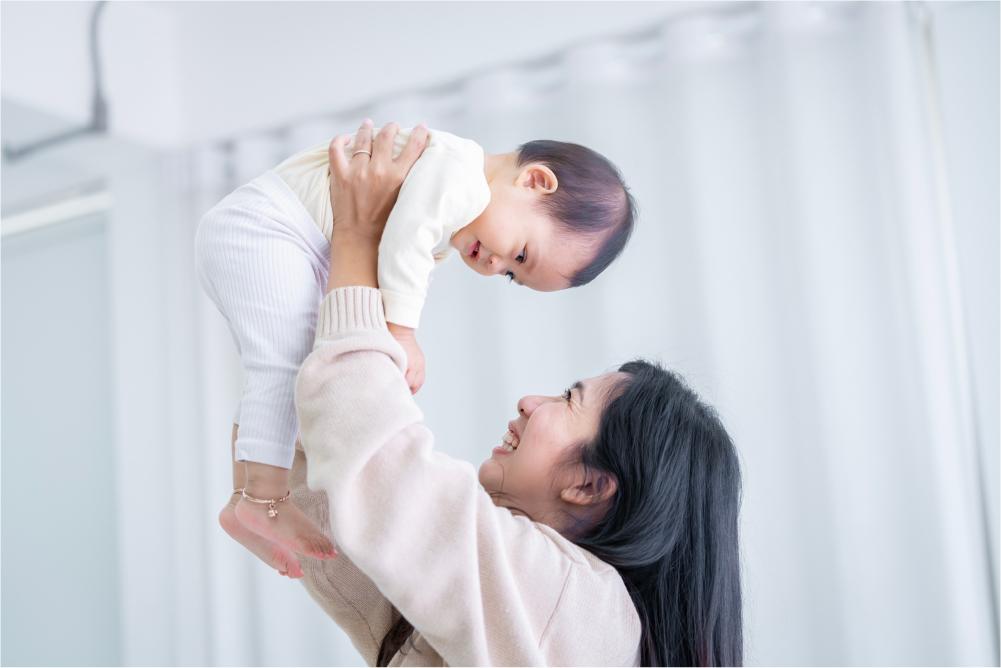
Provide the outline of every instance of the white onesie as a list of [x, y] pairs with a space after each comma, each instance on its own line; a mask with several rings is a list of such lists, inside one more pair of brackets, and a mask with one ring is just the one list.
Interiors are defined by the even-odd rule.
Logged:
[[[298, 429], [293, 392], [296, 373], [312, 347], [318, 306], [325, 293], [329, 264], [329, 241], [333, 223], [329, 191], [328, 142], [296, 154], [226, 196], [200, 219], [195, 241], [196, 265], [203, 287], [228, 322], [245, 372], [245, 384], [234, 421], [239, 425], [235, 459], [291, 468]], [[431, 130], [427, 147], [406, 177], [385, 228], [379, 251], [378, 279], [387, 321], [411, 328], [417, 328], [432, 269], [451, 253], [449, 242], [453, 234], [481, 214], [490, 201], [490, 190], [484, 174], [484, 150], [476, 143], [439, 130]], [[397, 133], [393, 154], [399, 155], [411, 132], [408, 128]]]

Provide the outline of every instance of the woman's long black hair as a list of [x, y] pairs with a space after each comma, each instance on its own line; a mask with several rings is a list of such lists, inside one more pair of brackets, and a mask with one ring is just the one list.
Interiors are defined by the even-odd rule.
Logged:
[[618, 369], [630, 375], [603, 412], [595, 442], [581, 449], [580, 461], [590, 470], [612, 473], [619, 485], [604, 519], [574, 543], [616, 567], [625, 582], [643, 622], [641, 657], [643, 666], [735, 666], [743, 663], [742, 612], [738, 538], [738, 515], [741, 490], [739, 463], [733, 443], [714, 411], [697, 397], [678, 375], [646, 361], [634, 359]]
[[[740, 469], [735, 447], [716, 414], [674, 373], [639, 358], [618, 368], [629, 376], [615, 388], [599, 422], [596, 439], [575, 451], [572, 463], [614, 476], [619, 485], [602, 519], [579, 534], [566, 537], [618, 569], [642, 620], [641, 666], [738, 666], [743, 664], [742, 603], [738, 540], [738, 516], [741, 492]], [[377, 665], [385, 666], [411, 635], [413, 628], [402, 615], [382, 640]]]

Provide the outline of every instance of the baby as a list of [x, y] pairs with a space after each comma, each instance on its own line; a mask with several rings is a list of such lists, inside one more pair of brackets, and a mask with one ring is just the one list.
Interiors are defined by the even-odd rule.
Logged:
[[[328, 143], [296, 154], [225, 197], [201, 218], [196, 237], [196, 262], [203, 287], [227, 320], [247, 377], [234, 421], [234, 496], [219, 515], [221, 526], [235, 539], [290, 578], [303, 576], [297, 554], [329, 559], [337, 553], [320, 528], [288, 500], [288, 474], [292, 464], [298, 430], [293, 393], [296, 372], [312, 347], [318, 307], [325, 291], [332, 229]], [[488, 154], [476, 143], [443, 131], [420, 128], [428, 133], [427, 147], [405, 179], [379, 245], [378, 280], [389, 330], [407, 353], [407, 384], [415, 394], [424, 381], [424, 358], [415, 336], [432, 270], [455, 250], [467, 266], [483, 276], [499, 275], [537, 291], [554, 291], [588, 284], [621, 253], [634, 224], [635, 203], [616, 168], [598, 153], [576, 144], [544, 140], [527, 142], [510, 153]], [[399, 155], [413, 131], [405, 128], [394, 135], [393, 155]], [[375, 133], [367, 119], [359, 133]], [[381, 130], [391, 137], [395, 124]], [[349, 145], [348, 156], [362, 152]]]

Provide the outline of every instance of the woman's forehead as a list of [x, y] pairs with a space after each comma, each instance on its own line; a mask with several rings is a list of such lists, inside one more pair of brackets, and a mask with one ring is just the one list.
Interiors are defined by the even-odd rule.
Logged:
[[618, 371], [613, 371], [580, 380], [575, 383], [580, 385], [580, 392], [585, 398], [583, 404], [587, 405], [592, 402], [601, 399], [603, 400], [609, 390], [613, 388], [618, 382], [628, 377], [628, 374]]

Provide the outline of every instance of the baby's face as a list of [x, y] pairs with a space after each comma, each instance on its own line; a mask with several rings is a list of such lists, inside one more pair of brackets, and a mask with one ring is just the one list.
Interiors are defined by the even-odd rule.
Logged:
[[558, 235], [555, 223], [533, 205], [534, 198], [531, 193], [522, 194], [512, 190], [493, 193], [491, 202], [481, 215], [451, 236], [450, 245], [458, 250], [464, 262], [476, 272], [486, 276], [503, 276], [517, 283], [538, 291], [553, 291], [567, 288], [571, 277], [592, 258], [594, 250], [582, 244], [570, 244]]

